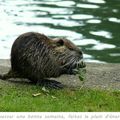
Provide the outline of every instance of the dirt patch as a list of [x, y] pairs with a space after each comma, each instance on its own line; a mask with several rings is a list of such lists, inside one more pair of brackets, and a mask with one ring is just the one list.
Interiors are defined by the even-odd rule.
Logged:
[[[107, 89], [110, 90], [108, 89], [116, 90], [120, 90], [120, 64], [109, 64], [87, 63], [86, 72], [87, 70], [86, 75], [86, 79], [84, 81], [84, 87], [91, 88]], [[82, 86], [83, 84], [83, 82], [79, 80], [78, 76], [72, 75], [63, 75], [57, 78], [52, 78], [54, 79], [61, 82], [67, 86], [67, 87], [78, 88]], [[7, 72], [10, 68], [10, 64], [9, 60], [0, 60], [0, 74], [3, 74]], [[3, 84], [3, 82], [1, 79], [0, 84]], [[14, 81], [17, 80], [21, 81], [19, 80], [21, 79], [14, 79]], [[23, 82], [23, 79], [22, 80]]]

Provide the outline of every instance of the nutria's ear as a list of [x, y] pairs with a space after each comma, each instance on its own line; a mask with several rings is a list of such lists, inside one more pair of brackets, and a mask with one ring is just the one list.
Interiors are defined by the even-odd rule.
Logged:
[[64, 40], [63, 39], [59, 39], [57, 42], [58, 45], [60, 46], [64, 45]]

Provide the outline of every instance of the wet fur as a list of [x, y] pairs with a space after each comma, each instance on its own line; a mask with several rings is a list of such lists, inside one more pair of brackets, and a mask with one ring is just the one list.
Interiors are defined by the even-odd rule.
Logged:
[[61, 75], [62, 74], [71, 74], [73, 69], [76, 68], [77, 65], [82, 58], [82, 51], [76, 47], [73, 43], [68, 40], [62, 39], [58, 39], [58, 38], [53, 40], [42, 34], [33, 32], [29, 32], [19, 36], [15, 41], [12, 47], [11, 54], [11, 69], [8, 73], [8, 74], [1, 76], [0, 74], [0, 78], [5, 79], [7, 79], [11, 77], [16, 77], [27, 78], [32, 81], [35, 82], [41, 82], [43, 79], [53, 77], [57, 77]]

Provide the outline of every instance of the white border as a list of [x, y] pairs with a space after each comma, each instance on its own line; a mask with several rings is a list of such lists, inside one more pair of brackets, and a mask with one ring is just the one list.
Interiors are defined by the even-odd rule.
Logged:
[[0, 112], [0, 120], [120, 120], [120, 112]]

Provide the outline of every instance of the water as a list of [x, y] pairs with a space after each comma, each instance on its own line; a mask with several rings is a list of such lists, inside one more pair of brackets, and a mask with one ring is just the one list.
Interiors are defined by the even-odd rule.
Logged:
[[84, 55], [85, 61], [92, 62], [105, 62], [120, 63], [120, 0], [63, 0], [8, 0], [0, 0], [0, 59], [6, 59], [10, 58], [10, 53], [11, 47], [13, 43], [17, 36], [25, 32], [32, 31], [40, 32], [51, 37], [60, 37], [69, 39], [84, 50]]

